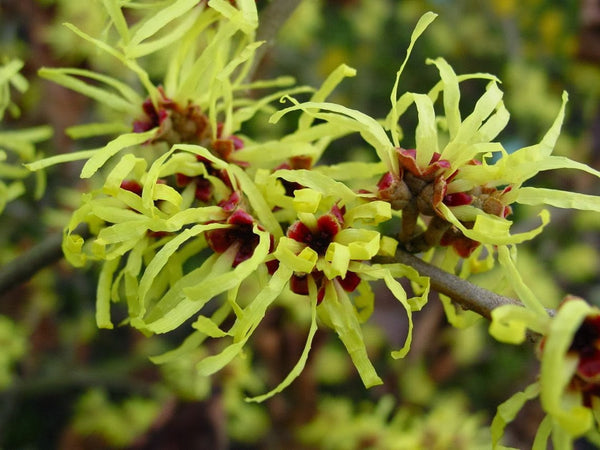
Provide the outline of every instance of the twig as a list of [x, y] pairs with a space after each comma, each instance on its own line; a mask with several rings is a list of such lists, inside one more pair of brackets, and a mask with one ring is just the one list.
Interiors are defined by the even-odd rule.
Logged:
[[261, 11], [259, 19], [259, 25], [256, 36], [256, 41], [265, 41], [265, 44], [258, 48], [255, 55], [253, 66], [248, 75], [249, 81], [253, 78], [260, 63], [266, 54], [274, 45], [276, 35], [279, 30], [292, 14], [302, 0], [273, 0]]
[[[57, 233], [50, 236], [24, 253], [0, 268], [0, 296], [13, 288], [27, 281], [40, 270], [62, 259], [63, 255], [61, 244], [62, 244], [62, 233]], [[87, 228], [76, 231], [81, 235], [87, 235]]]
[[11, 261], [0, 269], [0, 295], [28, 280], [36, 273], [43, 268], [61, 259], [62, 255], [61, 243], [62, 241], [62, 234], [57, 234], [49, 237], [26, 252], [15, 259]]
[[492, 310], [502, 305], [509, 304], [523, 306], [520, 302], [514, 299], [497, 294], [469, 282], [428, 263], [417, 257], [403, 250], [398, 250], [394, 258], [381, 258], [381, 262], [395, 262], [404, 264], [412, 267], [422, 275], [430, 278], [431, 287], [436, 291], [448, 296], [456, 303], [465, 309], [473, 311], [490, 320]]

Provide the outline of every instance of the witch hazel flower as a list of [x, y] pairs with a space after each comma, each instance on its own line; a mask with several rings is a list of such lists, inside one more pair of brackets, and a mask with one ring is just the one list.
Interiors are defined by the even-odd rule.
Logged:
[[[36, 144], [51, 137], [53, 132], [50, 126], [38, 126], [38, 127], [12, 131], [0, 130], [0, 215], [8, 203], [22, 195], [26, 190], [23, 180], [30, 175], [29, 171], [21, 167], [21, 163], [27, 163], [39, 157], [36, 150]], [[21, 92], [25, 92], [30, 84], [20, 72], [24, 64], [22, 60], [12, 59], [0, 63], [0, 106], [0, 124], [7, 110], [11, 115], [18, 116], [19, 108], [11, 99], [11, 87]], [[36, 181], [35, 198], [41, 197], [45, 186], [43, 173], [39, 173]], [[16, 156], [16, 162], [7, 156], [11, 153]]]
[[[218, 122], [216, 136], [212, 132], [208, 116], [201, 112], [199, 107], [188, 104], [186, 110], [191, 112], [182, 115], [178, 113], [177, 105], [172, 102], [175, 107], [174, 112], [164, 113], [165, 120], [160, 121], [157, 133], [149, 142], [167, 142], [169, 146], [181, 143], [203, 146], [219, 159], [243, 167], [247, 166], [246, 162], [234, 160], [233, 154], [244, 147], [244, 140], [234, 135], [223, 137], [223, 122]], [[210, 177], [216, 177], [232, 188], [228, 174], [214, 166], [207, 158], [198, 155], [197, 160], [205, 166], [206, 175], [200, 175], [192, 176], [181, 173], [175, 174], [175, 182], [178, 188], [184, 188], [189, 185], [195, 186], [195, 198], [204, 203], [210, 203], [213, 198], [213, 184]], [[148, 108], [152, 108], [151, 102]], [[155, 114], [156, 118], [161, 114]]]
[[[398, 236], [401, 243], [408, 251], [419, 252], [440, 244], [443, 237], [446, 244], [454, 243], [459, 238], [452, 235], [453, 220], [461, 222], [462, 228], [470, 227], [476, 220], [479, 213], [496, 217], [502, 221], [510, 211], [507, 204], [492, 208], [491, 199], [483, 206], [487, 199], [492, 197], [502, 203], [502, 190], [485, 186], [471, 186], [462, 190], [457, 182], [450, 187], [450, 183], [461, 179], [462, 166], [476, 167], [481, 164], [476, 158], [483, 153], [498, 151], [499, 145], [491, 141], [506, 124], [507, 114], [501, 102], [502, 94], [492, 76], [492, 80], [484, 95], [471, 114], [461, 123], [460, 118], [451, 122], [449, 141], [444, 148], [440, 148], [433, 102], [442, 88], [435, 88], [429, 95], [408, 93], [400, 99], [394, 99], [394, 107], [386, 120], [387, 126], [391, 131], [391, 140], [386, 130], [378, 121], [360, 112], [332, 104], [309, 102], [287, 108], [282, 113], [293, 110], [313, 108], [331, 112], [312, 112], [315, 117], [332, 122], [353, 123], [355, 128], [374, 149], [384, 164], [384, 171], [370, 197], [389, 202], [394, 210], [402, 211], [402, 227]], [[401, 113], [412, 103], [416, 104], [420, 122], [416, 132], [416, 149], [404, 149], [399, 144], [399, 134], [396, 123]], [[444, 93], [458, 91], [458, 78], [441, 58], [434, 62], [447, 79], [444, 85]], [[423, 231], [418, 225], [422, 216], [428, 217], [428, 227]], [[458, 115], [458, 96], [455, 102], [445, 107]], [[459, 212], [460, 218], [455, 220], [454, 210]], [[469, 250], [461, 256], [468, 256]]]
[[522, 305], [506, 304], [492, 310], [489, 332], [498, 341], [511, 344], [521, 344], [527, 339], [537, 342], [537, 355], [541, 362], [538, 379], [500, 405], [491, 425], [493, 449], [505, 449], [501, 442], [507, 424], [513, 421], [525, 402], [538, 397], [547, 416], [540, 423], [532, 449], [547, 449], [550, 437], [555, 449], [572, 449], [574, 440], [588, 432], [600, 429], [598, 420], [600, 404], [600, 310], [575, 296], [567, 296], [555, 311], [547, 310], [535, 294], [524, 282], [515, 264], [516, 251], [503, 245], [499, 249], [499, 259], [505, 270], [507, 278]]
[[[529, 231], [511, 234], [511, 203], [541, 204], [582, 209], [600, 210], [600, 202], [597, 197], [538, 188], [522, 187], [523, 183], [540, 171], [559, 168], [576, 168], [600, 177], [600, 172], [566, 158], [551, 155], [563, 120], [566, 97], [554, 123], [540, 143], [509, 154], [495, 139], [508, 123], [509, 114], [504, 105], [496, 76], [482, 74], [457, 75], [445, 60], [438, 58], [426, 61], [437, 68], [441, 79], [427, 94], [408, 92], [398, 97], [399, 79], [406, 62], [400, 67], [391, 95], [391, 111], [382, 123], [361, 112], [332, 103], [311, 101], [302, 103], [289, 99], [295, 104], [272, 116], [274, 122], [289, 111], [300, 110], [344, 130], [358, 132], [373, 149], [383, 164], [383, 170], [375, 189], [362, 190], [364, 196], [389, 202], [394, 210], [401, 212], [402, 222], [398, 235], [401, 245], [408, 251], [421, 252], [440, 245], [452, 246], [461, 257], [468, 258], [479, 245], [510, 245], [533, 239], [550, 220], [547, 210], [540, 213], [541, 225]], [[464, 118], [460, 109], [460, 82], [473, 78], [487, 80], [485, 91], [470, 113]], [[403, 134], [398, 124], [399, 119], [412, 104], [417, 108], [418, 124], [414, 132], [416, 146], [412, 149], [403, 148], [400, 141]], [[436, 16], [429, 12], [421, 18], [413, 33], [407, 54], [407, 59], [415, 41]], [[441, 96], [443, 114], [437, 113], [435, 107]], [[487, 163], [495, 155], [500, 157], [495, 163]]]
[[538, 353], [541, 363], [539, 379], [500, 405], [491, 427], [494, 449], [507, 448], [499, 445], [506, 425], [514, 419], [526, 401], [539, 397], [542, 408], [547, 414], [540, 424], [533, 445], [533, 449], [546, 449], [550, 438], [555, 448], [568, 450], [573, 448], [575, 439], [589, 432], [600, 430], [599, 414], [600, 409], [600, 310], [580, 298], [568, 295], [561, 304], [553, 317], [533, 312], [529, 309], [511, 305], [502, 306], [492, 312], [493, 321], [489, 331], [499, 340], [512, 343], [523, 342], [527, 328], [542, 335], [538, 345]]
[[[373, 227], [391, 217], [389, 204], [381, 201], [365, 202], [344, 185], [312, 171], [281, 169], [272, 174], [273, 179], [281, 178], [307, 187], [295, 191], [292, 203], [297, 216], [283, 235], [275, 230], [263, 234], [255, 222], [252, 230], [260, 239], [250, 258], [232, 267], [240, 249], [235, 243], [237, 235], [228, 234], [227, 230], [248, 230], [250, 219], [244, 212], [235, 214], [241, 204], [235, 194], [221, 206], [232, 213], [221, 228], [206, 232], [206, 240], [217, 252], [200, 267], [178, 281], [141, 321], [133, 320], [133, 324], [153, 333], [169, 331], [194, 314], [215, 295], [215, 289], [227, 293], [227, 300], [214, 316], [206, 316], [201, 312], [193, 326], [197, 331], [189, 339], [206, 335], [222, 340], [224, 344], [221, 351], [200, 361], [196, 369], [203, 375], [210, 375], [221, 369], [240, 353], [262, 320], [268, 308], [284, 293], [291, 291], [303, 299], [311, 313], [311, 321], [305, 346], [301, 356], [286, 378], [271, 391], [249, 400], [261, 401], [283, 390], [299, 375], [305, 366], [319, 321], [336, 332], [345, 346], [365, 385], [370, 386], [382, 383], [368, 357], [360, 324], [369, 318], [374, 306], [374, 295], [369, 283], [374, 280], [382, 279], [406, 311], [409, 322], [409, 332], [404, 347], [392, 353], [395, 358], [403, 357], [410, 347], [412, 326], [412, 311], [420, 309], [427, 299], [429, 281], [410, 268], [398, 264], [382, 265], [369, 263], [376, 254], [392, 255], [397, 241], [383, 236]], [[241, 172], [235, 176], [242, 180], [241, 191], [262, 224], [268, 223], [267, 215], [272, 213], [270, 207], [257, 201], [254, 195], [262, 196], [241, 168], [232, 165], [229, 170]], [[245, 299], [243, 307], [237, 300], [239, 285], [250, 269], [263, 281], [257, 294], [251, 299]], [[422, 288], [416, 297], [409, 299], [401, 284], [396, 280], [400, 277], [407, 277]], [[224, 317], [221, 309], [233, 311], [233, 325], [228, 329], [222, 329], [218, 317]], [[206, 275], [208, 270], [225, 270], [227, 264], [227, 278], [218, 274], [198, 280], [200, 274]], [[144, 286], [158, 272], [150, 266], [139, 285]], [[230, 247], [219, 255], [227, 243]], [[223, 284], [227, 285], [229, 291], [223, 291]], [[272, 242], [277, 244], [271, 252]], [[163, 259], [158, 254], [155, 260]], [[168, 359], [166, 354], [160, 361]]]
[[[312, 324], [302, 357], [284, 381], [270, 392], [254, 399], [260, 401], [273, 395], [291, 383], [304, 366], [317, 325], [317, 317], [328, 327], [334, 329], [345, 346], [366, 387], [382, 383], [367, 355], [359, 323], [367, 320], [373, 310], [374, 295], [369, 282], [379, 279], [384, 280], [389, 290], [398, 300], [406, 311], [409, 322], [409, 331], [404, 347], [392, 353], [395, 358], [403, 357], [410, 347], [412, 327], [412, 311], [420, 309], [426, 300], [428, 291], [428, 280], [420, 276], [412, 269], [396, 264], [387, 265], [372, 264], [371, 260], [377, 255], [391, 255], [395, 252], [396, 240], [382, 236], [372, 227], [392, 217], [389, 203], [379, 201], [366, 202], [338, 183], [310, 171], [280, 169], [271, 176], [311, 186], [294, 191], [293, 205], [298, 219], [290, 224], [285, 236], [281, 237], [273, 254], [275, 261], [271, 283], [283, 276], [291, 292], [307, 298], [312, 311]], [[409, 299], [397, 278], [405, 276], [423, 287], [418, 297]], [[336, 199], [332, 196], [334, 192], [341, 197]]]
[[[337, 272], [333, 269], [334, 259], [340, 261], [343, 256], [333, 255], [336, 251], [335, 238], [341, 239], [338, 235], [343, 230], [345, 206], [341, 210], [335, 203], [329, 212], [320, 216], [308, 226], [301, 219], [295, 222], [287, 229], [287, 237], [300, 244], [298, 247], [305, 245], [301, 252], [308, 248], [314, 252], [311, 256], [322, 257], [326, 261], [330, 262], [331, 266], [321, 264], [322, 270], [315, 267], [310, 273], [295, 273], [290, 281], [290, 288], [295, 294], [309, 295], [308, 283], [310, 277], [318, 289], [317, 298], [317, 304], [321, 303], [325, 294], [325, 289], [327, 281], [335, 281], [347, 292], [353, 292], [361, 281], [359, 275], [344, 268], [338, 269], [339, 274], [332, 279], [330, 278]], [[364, 256], [372, 256], [368, 253]], [[298, 195], [302, 194], [301, 190]]]
[[158, 86], [160, 97], [156, 106], [149, 97], [142, 104], [144, 117], [133, 122], [133, 132], [141, 133], [156, 128], [156, 134], [147, 142], [166, 142], [169, 146], [179, 143], [187, 143], [208, 146], [212, 140], [212, 133], [208, 117], [202, 111], [200, 107], [189, 102], [185, 107], [166, 97], [163, 87]]
[[[127, 24], [123, 7], [107, 8], [107, 12], [121, 40], [113, 45], [87, 34], [73, 25], [67, 24], [68, 28], [84, 40], [112, 57], [133, 74], [145, 91], [143, 95], [126, 83], [112, 76], [82, 69], [68, 68], [42, 68], [40, 75], [91, 98], [114, 113], [112, 122], [77, 125], [67, 131], [74, 138], [121, 133], [102, 147], [49, 157], [27, 166], [33, 171], [62, 162], [87, 160], [81, 172], [81, 178], [90, 178], [112, 158], [119, 154], [134, 152], [140, 146], [150, 143], [163, 144], [144, 152], [149, 163], [167, 147], [180, 143], [206, 146], [222, 159], [230, 161], [233, 153], [244, 145], [237, 133], [242, 123], [253, 117], [269, 101], [242, 99], [250, 89], [280, 87], [290, 84], [290, 78], [246, 83], [245, 78], [252, 65], [254, 52], [262, 44], [253, 40], [258, 22], [255, 1], [241, 0], [234, 7], [224, 1], [215, 1], [205, 7], [197, 7], [200, 3], [191, 1], [176, 2], [168, 14], [158, 12], [142, 19], [131, 29], [115, 24]], [[140, 58], [165, 49], [169, 46], [172, 54], [165, 69], [165, 76], [159, 85], [155, 85]], [[187, 32], [195, 28], [204, 29], [205, 33]]]
[[189, 101], [185, 107], [171, 99], [167, 98], [163, 88], [159, 85], [158, 90], [161, 96], [156, 106], [150, 98], [146, 99], [141, 106], [145, 117], [133, 121], [133, 131], [137, 133], [145, 132], [152, 129], [156, 129], [156, 134], [147, 143], [165, 142], [169, 147], [181, 143], [199, 145], [209, 149], [214, 155], [225, 161], [245, 166], [245, 162], [236, 162], [233, 158], [233, 153], [244, 147], [244, 141], [239, 137], [234, 135], [224, 136], [224, 122], [218, 122], [214, 131], [210, 119], [203, 111], [201, 107]]
[[[252, 256], [259, 242], [259, 236], [253, 231], [256, 220], [251, 214], [247, 212], [247, 208], [244, 204], [242, 197], [238, 191], [234, 191], [229, 198], [219, 203], [219, 205], [228, 216], [224, 223], [231, 227], [207, 231], [205, 235], [208, 246], [217, 253], [223, 253], [227, 251], [232, 247], [237, 248], [231, 267], [235, 267]], [[274, 240], [271, 235], [269, 249], [272, 251]], [[259, 224], [258, 229], [265, 230]]]
[[[197, 283], [202, 287], [204, 278], [196, 273], [191, 276], [184, 266], [189, 259], [209, 248], [214, 254], [203, 268], [208, 275], [215, 277], [219, 274], [229, 279], [217, 287], [226, 291], [254, 273], [257, 266], [263, 263], [273, 244], [273, 235], [282, 234], [278, 224], [258, 194], [255, 186], [242, 169], [220, 160], [203, 147], [179, 144], [160, 157], [148, 168], [144, 158], [126, 154], [108, 174], [103, 188], [85, 195], [81, 207], [75, 211], [65, 233], [63, 248], [69, 261], [81, 267], [88, 260], [98, 260], [102, 262], [97, 301], [98, 309], [97, 320], [100, 327], [111, 328], [110, 303], [127, 300], [132, 323], [147, 330], [146, 320], [160, 331], [168, 325], [155, 323], [157, 311], [167, 304], [174, 310], [179, 301], [187, 297], [179, 280], [183, 279], [192, 299], [202, 298], [203, 293], [217, 295], [213, 290], [193, 291]], [[182, 171], [192, 176], [205, 173], [205, 166], [198, 161], [200, 156], [229, 177], [232, 189], [218, 178], [211, 178], [216, 197], [215, 204], [198, 206], [192, 185], [181, 191], [166, 182]], [[77, 230], [82, 222], [89, 226], [90, 236], [82, 237]], [[208, 269], [219, 260], [214, 270]]]

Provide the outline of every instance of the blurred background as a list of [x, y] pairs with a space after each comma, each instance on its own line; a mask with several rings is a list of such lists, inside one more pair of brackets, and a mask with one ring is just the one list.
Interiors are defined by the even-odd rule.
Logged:
[[[195, 375], [193, 359], [156, 367], [147, 359], [179, 343], [181, 335], [146, 338], [128, 327], [98, 331], [94, 319], [96, 270], [75, 271], [62, 261], [38, 273], [31, 281], [0, 296], [0, 449], [84, 449], [121, 448], [143, 449], [382, 448], [394, 441], [401, 448], [446, 449], [489, 449], [489, 424], [498, 404], [534, 380], [538, 369], [532, 344], [517, 348], [493, 342], [483, 321], [461, 331], [448, 326], [441, 305], [434, 298], [416, 318], [413, 348], [406, 360], [392, 361], [388, 352], [403, 340], [404, 324], [396, 306], [383, 297], [373, 318], [364, 328], [374, 362], [386, 385], [365, 391], [335, 335], [319, 330], [307, 371], [288, 390], [261, 405], [243, 402], [244, 397], [279, 382], [295, 363], [304, 345], [306, 330], [296, 324], [293, 308], [272, 311], [254, 337], [253, 352], [208, 381]], [[600, 3], [596, 0], [494, 0], [487, 2], [471, 0], [406, 1], [396, 0], [305, 0], [279, 32], [277, 45], [268, 52], [259, 69], [260, 77], [294, 74], [299, 84], [318, 86], [340, 62], [358, 69], [358, 74], [339, 85], [331, 99], [379, 118], [389, 111], [391, 89], [416, 21], [429, 9], [440, 15], [419, 40], [400, 80], [399, 91], [427, 92], [439, 77], [435, 68], [425, 64], [426, 58], [444, 57], [458, 73], [487, 72], [500, 77], [511, 122], [499, 138], [508, 151], [537, 143], [555, 118], [564, 89], [570, 94], [565, 124], [555, 152], [600, 169]], [[45, 156], [89, 147], [90, 142], [72, 142], [63, 129], [103, 114], [89, 99], [35, 77], [41, 66], [76, 66], [119, 75], [119, 69], [106, 56], [93, 52], [60, 23], [70, 21], [93, 36], [101, 35], [105, 24], [101, 1], [49, 0], [0, 0], [0, 59], [20, 58], [25, 63], [22, 73], [31, 85], [26, 93], [10, 93], [21, 114], [5, 116], [0, 131], [51, 124], [55, 136], [36, 146]], [[554, 308], [568, 292], [600, 306], [600, 220], [596, 214], [551, 209], [552, 221], [545, 232], [519, 250], [519, 271], [546, 305]], [[39, 201], [28, 193], [7, 205], [0, 218], [1, 265], [64, 226], [83, 186], [76, 163], [49, 169], [46, 193]], [[540, 173], [534, 181], [539, 186], [600, 195], [598, 179], [584, 174], [565, 170]], [[518, 448], [529, 448], [543, 413], [533, 401], [509, 428], [507, 442]], [[356, 136], [336, 141], [324, 156], [330, 162], [342, 158], [367, 158]], [[485, 88], [483, 83], [461, 83], [463, 111], [469, 112]], [[533, 227], [537, 209], [518, 209], [514, 213], [524, 230]], [[595, 437], [578, 442], [578, 449], [598, 448]], [[491, 286], [496, 276], [492, 271], [474, 281]], [[417, 121], [409, 113], [402, 126], [408, 131]], [[24, 182], [34, 190], [33, 176]], [[260, 10], [269, 2], [257, 0]]]

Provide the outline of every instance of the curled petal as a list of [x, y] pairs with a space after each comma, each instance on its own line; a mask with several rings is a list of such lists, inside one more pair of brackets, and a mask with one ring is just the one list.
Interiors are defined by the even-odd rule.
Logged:
[[551, 323], [544, 345], [540, 375], [540, 382], [541, 390], [540, 397], [543, 408], [560, 426], [572, 436], [579, 436], [589, 430], [593, 422], [592, 411], [578, 403], [568, 402], [566, 390], [577, 367], [578, 362], [576, 357], [569, 356], [568, 352], [576, 332], [586, 317], [593, 310], [587, 303], [580, 299], [572, 299], [563, 303]]
[[538, 396], [540, 391], [539, 383], [536, 382], [527, 387], [523, 392], [518, 392], [499, 406], [491, 426], [492, 442], [492, 446], [494, 450], [499, 449], [499, 443], [504, 433], [507, 424], [513, 421], [517, 414], [526, 402]]
[[220, 370], [230, 362], [240, 353], [250, 337], [262, 320], [270, 304], [278, 297], [285, 287], [292, 274], [290, 270], [284, 266], [281, 266], [273, 275], [267, 284], [244, 310], [244, 314], [239, 318], [229, 332], [233, 337], [233, 343], [224, 348], [220, 353], [205, 358], [198, 363], [196, 368], [200, 374], [206, 376], [211, 375]]
[[351, 208], [344, 216], [344, 222], [346, 226], [353, 226], [355, 221], [359, 221], [375, 225], [388, 220], [391, 219], [392, 215], [390, 203], [381, 201], [373, 201]]
[[316, 288], [312, 279], [309, 283], [309, 295], [311, 299], [311, 323], [305, 345], [299, 360], [283, 381], [272, 390], [262, 395], [246, 399], [247, 401], [256, 402], [261, 402], [280, 392], [288, 386], [300, 375], [304, 368], [308, 359], [309, 353], [311, 349], [312, 342], [317, 330], [317, 297], [314, 292]]
[[284, 237], [282, 237], [274, 253], [274, 255], [280, 262], [296, 272], [303, 273], [311, 273], [314, 268], [319, 256], [313, 249], [299, 245], [299, 243], [292, 239]]
[[294, 209], [299, 212], [311, 213], [315, 213], [319, 206], [320, 202], [322, 198], [322, 194], [312, 189], [300, 189], [295, 191], [294, 192], [294, 199], [293, 201]]
[[441, 215], [462, 232], [465, 236], [483, 244], [492, 244], [496, 245], [505, 244], [514, 244], [523, 242], [531, 239], [540, 234], [542, 230], [549, 222], [550, 217], [548, 211], [544, 210], [540, 212], [539, 216], [542, 222], [540, 226], [530, 231], [511, 235], [510, 231], [511, 221], [495, 216], [490, 215], [480, 212], [474, 219], [474, 225], [472, 229], [466, 228], [457, 218], [452, 210], [442, 203], [436, 206]]
[[368, 357], [367, 351], [355, 308], [344, 290], [335, 283], [327, 283], [325, 289], [325, 295], [318, 312], [319, 316], [332, 328], [336, 331], [342, 342], [346, 348], [365, 386], [370, 387], [384, 383], [378, 376], [371, 362]]
[[489, 329], [490, 334], [499, 341], [514, 344], [520, 344], [525, 341], [527, 329], [543, 334], [546, 332], [550, 321], [550, 317], [546, 316], [546, 320], [534, 311], [517, 305], [503, 305], [494, 309], [491, 314], [492, 320]]
[[333, 279], [338, 276], [344, 278], [346, 275], [351, 256], [350, 251], [348, 247], [332, 241], [328, 248], [325, 255], [325, 259], [329, 264], [324, 265], [323, 270], [328, 279]]
[[335, 242], [347, 246], [350, 252], [350, 258], [353, 260], [368, 260], [375, 256], [380, 251], [380, 233], [376, 231], [372, 230], [352, 228], [345, 228], [335, 235]]

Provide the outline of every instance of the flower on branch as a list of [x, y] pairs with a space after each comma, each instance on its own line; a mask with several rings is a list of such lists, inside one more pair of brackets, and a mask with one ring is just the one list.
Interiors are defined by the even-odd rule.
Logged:
[[598, 347], [600, 336], [600, 310], [577, 297], [569, 296], [564, 300], [553, 317], [542, 307], [539, 301], [522, 281], [507, 251], [501, 253], [503, 264], [507, 265], [515, 289], [526, 306], [506, 305], [493, 309], [490, 333], [500, 341], [516, 344], [525, 341], [527, 329], [540, 335], [537, 354], [541, 360], [541, 368], [538, 380], [500, 405], [492, 424], [492, 437], [494, 448], [498, 448], [506, 425], [513, 420], [525, 402], [539, 396], [542, 407], [547, 414], [538, 429], [533, 448], [546, 448], [548, 439], [552, 438], [555, 448], [571, 449], [574, 439], [593, 429], [598, 429], [600, 424], [597, 420], [600, 403], [600, 354]]
[[[190, 324], [193, 331], [178, 348], [154, 359], [163, 362], [196, 348], [209, 338], [217, 343], [195, 367], [200, 375], [213, 375], [242, 353], [269, 310], [287, 295], [311, 312], [306, 342], [298, 362], [278, 386], [253, 400], [262, 401], [287, 387], [304, 369], [318, 325], [336, 331], [366, 387], [382, 383], [368, 355], [361, 327], [374, 311], [375, 297], [370, 283], [381, 280], [406, 313], [408, 331], [403, 347], [391, 353], [394, 358], [404, 357], [411, 347], [412, 312], [420, 310], [428, 299], [429, 279], [403, 263], [377, 264], [375, 257], [394, 255], [397, 244], [414, 253], [445, 247], [438, 263], [453, 271], [462, 259], [490, 267], [496, 255], [525, 308], [501, 310], [494, 317], [494, 330], [503, 339], [523, 340], [526, 328], [546, 335], [544, 349], [557, 345], [555, 323], [520, 278], [514, 264], [515, 245], [538, 235], [549, 219], [546, 211], [540, 213], [542, 224], [533, 230], [512, 234], [511, 203], [550, 205], [600, 211], [598, 197], [522, 186], [542, 169], [574, 168], [599, 176], [597, 171], [569, 159], [551, 155], [563, 121], [566, 97], [552, 126], [540, 143], [509, 154], [495, 139], [509, 121], [496, 76], [482, 74], [457, 75], [444, 59], [429, 60], [439, 72], [441, 80], [429, 92], [397, 94], [403, 62], [392, 89], [390, 114], [383, 120], [325, 100], [340, 82], [356, 72], [342, 63], [317, 90], [298, 87], [251, 99], [248, 90], [286, 86], [290, 79], [246, 82], [259, 42], [255, 41], [257, 10], [253, 0], [194, 2], [183, 0], [171, 3], [170, 15], [151, 15], [129, 28], [121, 4], [106, 2], [110, 22], [121, 39], [112, 46], [71, 26], [75, 33], [122, 63], [145, 89], [143, 95], [119, 79], [80, 69], [43, 69], [40, 74], [114, 109], [116, 123], [83, 125], [70, 131], [77, 137], [127, 130], [99, 148], [54, 156], [28, 165], [35, 170], [66, 161], [86, 160], [80, 177], [100, 179], [99, 188], [84, 194], [64, 233], [63, 248], [68, 261], [80, 267], [89, 260], [101, 262], [96, 313], [97, 326], [112, 329], [111, 304], [120, 301], [128, 307], [127, 323], [146, 334], [170, 332]], [[294, 104], [270, 116], [273, 123], [291, 111], [301, 111], [295, 131], [264, 143], [242, 133], [242, 125], [283, 95]], [[574, 343], [563, 348], [579, 355], [571, 376], [578, 371], [576, 387], [585, 394], [577, 413], [585, 417], [596, 396], [595, 355], [583, 338], [590, 335], [596, 319], [591, 319]], [[373, 164], [349, 161], [334, 165], [321, 164], [321, 156], [333, 139], [358, 132], [378, 158]], [[563, 381], [558, 391], [546, 386], [563, 367], [543, 349], [540, 397], [551, 419], [562, 417]], [[460, 82], [473, 78], [487, 81], [484, 92], [469, 115], [463, 118], [460, 109]], [[156, 86], [139, 58], [167, 49], [171, 54], [164, 79]], [[414, 104], [418, 115], [414, 149], [402, 147], [399, 119]], [[416, 40], [436, 15], [430, 12], [422, 17], [413, 32], [406, 59]], [[400, 228], [387, 237], [382, 231], [395, 215], [401, 219]], [[450, 322], [458, 324], [450, 299], [441, 296]], [[310, 91], [311, 98], [303, 104], [290, 96]], [[91, 235], [85, 239], [76, 232], [80, 224], [87, 224]], [[410, 280], [415, 297], [409, 298], [400, 280]], [[555, 429], [576, 433], [567, 419]], [[460, 275], [467, 276], [471, 266], [465, 263]], [[486, 249], [486, 262], [477, 260]]]
[[[275, 114], [271, 120], [275, 122], [288, 112], [298, 110], [343, 129], [358, 132], [375, 151], [385, 168], [375, 189], [371, 190], [372, 198], [390, 202], [395, 210], [401, 211], [402, 223], [398, 236], [402, 245], [409, 251], [420, 252], [439, 245], [452, 245], [461, 257], [467, 258], [479, 244], [500, 245], [516, 244], [534, 238], [549, 221], [548, 211], [540, 213], [542, 224], [533, 230], [512, 235], [509, 217], [512, 203], [542, 204], [600, 211], [600, 198], [589, 195], [522, 186], [524, 182], [543, 170], [562, 168], [575, 168], [600, 177], [599, 172], [583, 164], [551, 154], [563, 122], [566, 93], [556, 119], [540, 143], [509, 154], [495, 138], [508, 123], [509, 115], [502, 101], [503, 94], [495, 76], [482, 74], [457, 76], [445, 60], [440, 58], [427, 61], [438, 69], [441, 79], [427, 94], [407, 93], [397, 98], [398, 82], [404, 66], [399, 70], [391, 97], [392, 107], [383, 124], [361, 112], [332, 103], [311, 101], [302, 103], [290, 98], [294, 105]], [[485, 91], [470, 114], [463, 119], [460, 110], [460, 82], [475, 78], [488, 80]], [[405, 149], [400, 146], [399, 118], [412, 103], [416, 106], [419, 122], [415, 131], [416, 149]], [[411, 46], [431, 20], [435, 15], [424, 15], [413, 33]], [[443, 117], [436, 113], [434, 104], [443, 93]], [[426, 228], [422, 229], [418, 223], [425, 217]], [[488, 163], [493, 155], [500, 156], [496, 162]]]
[[[262, 44], [253, 40], [257, 24], [256, 2], [244, 0], [233, 6], [223, 0], [217, 0], [206, 6], [198, 7], [198, 2], [182, 1], [175, 4], [168, 15], [149, 9], [152, 14], [142, 20], [131, 30], [117, 24], [127, 24], [121, 7], [106, 9], [122, 40], [114, 46], [88, 35], [72, 25], [66, 25], [78, 36], [114, 58], [137, 77], [147, 94], [143, 97], [131, 87], [117, 78], [87, 70], [63, 68], [42, 68], [40, 75], [91, 98], [115, 113], [113, 122], [88, 124], [72, 127], [68, 132], [74, 138], [94, 136], [119, 132], [119, 136], [100, 148], [53, 156], [28, 165], [31, 170], [37, 170], [62, 162], [87, 160], [81, 173], [81, 178], [90, 178], [114, 156], [151, 142], [158, 148], [144, 152], [150, 162], [167, 148], [178, 143], [202, 145], [229, 162], [232, 154], [243, 146], [243, 140], [235, 134], [243, 123], [251, 118], [270, 101], [283, 93], [254, 102], [244, 101], [234, 109], [234, 102], [238, 103], [249, 89], [277, 87], [290, 84], [289, 78], [246, 83], [245, 78], [251, 67], [255, 51]], [[172, 52], [163, 82], [158, 85], [152, 83], [148, 71], [141, 66], [138, 58], [164, 50], [167, 45], [173, 45]], [[177, 26], [167, 27], [175, 21]]]
[[[503, 306], [493, 313], [496, 326], [508, 327], [520, 330], [527, 328], [544, 332], [539, 344], [539, 355], [541, 359], [540, 379], [499, 406], [497, 414], [492, 424], [492, 438], [497, 449], [506, 424], [513, 420], [526, 401], [539, 396], [543, 408], [547, 415], [540, 425], [533, 448], [546, 448], [548, 437], [552, 438], [555, 448], [572, 448], [574, 439], [594, 429], [598, 429], [600, 424], [597, 419], [600, 405], [600, 379], [599, 375], [600, 357], [597, 347], [600, 331], [598, 325], [600, 310], [575, 297], [567, 297], [560, 306], [555, 317], [542, 317], [533, 315], [522, 308]], [[502, 339], [503, 334], [498, 327], [496, 336]]]

